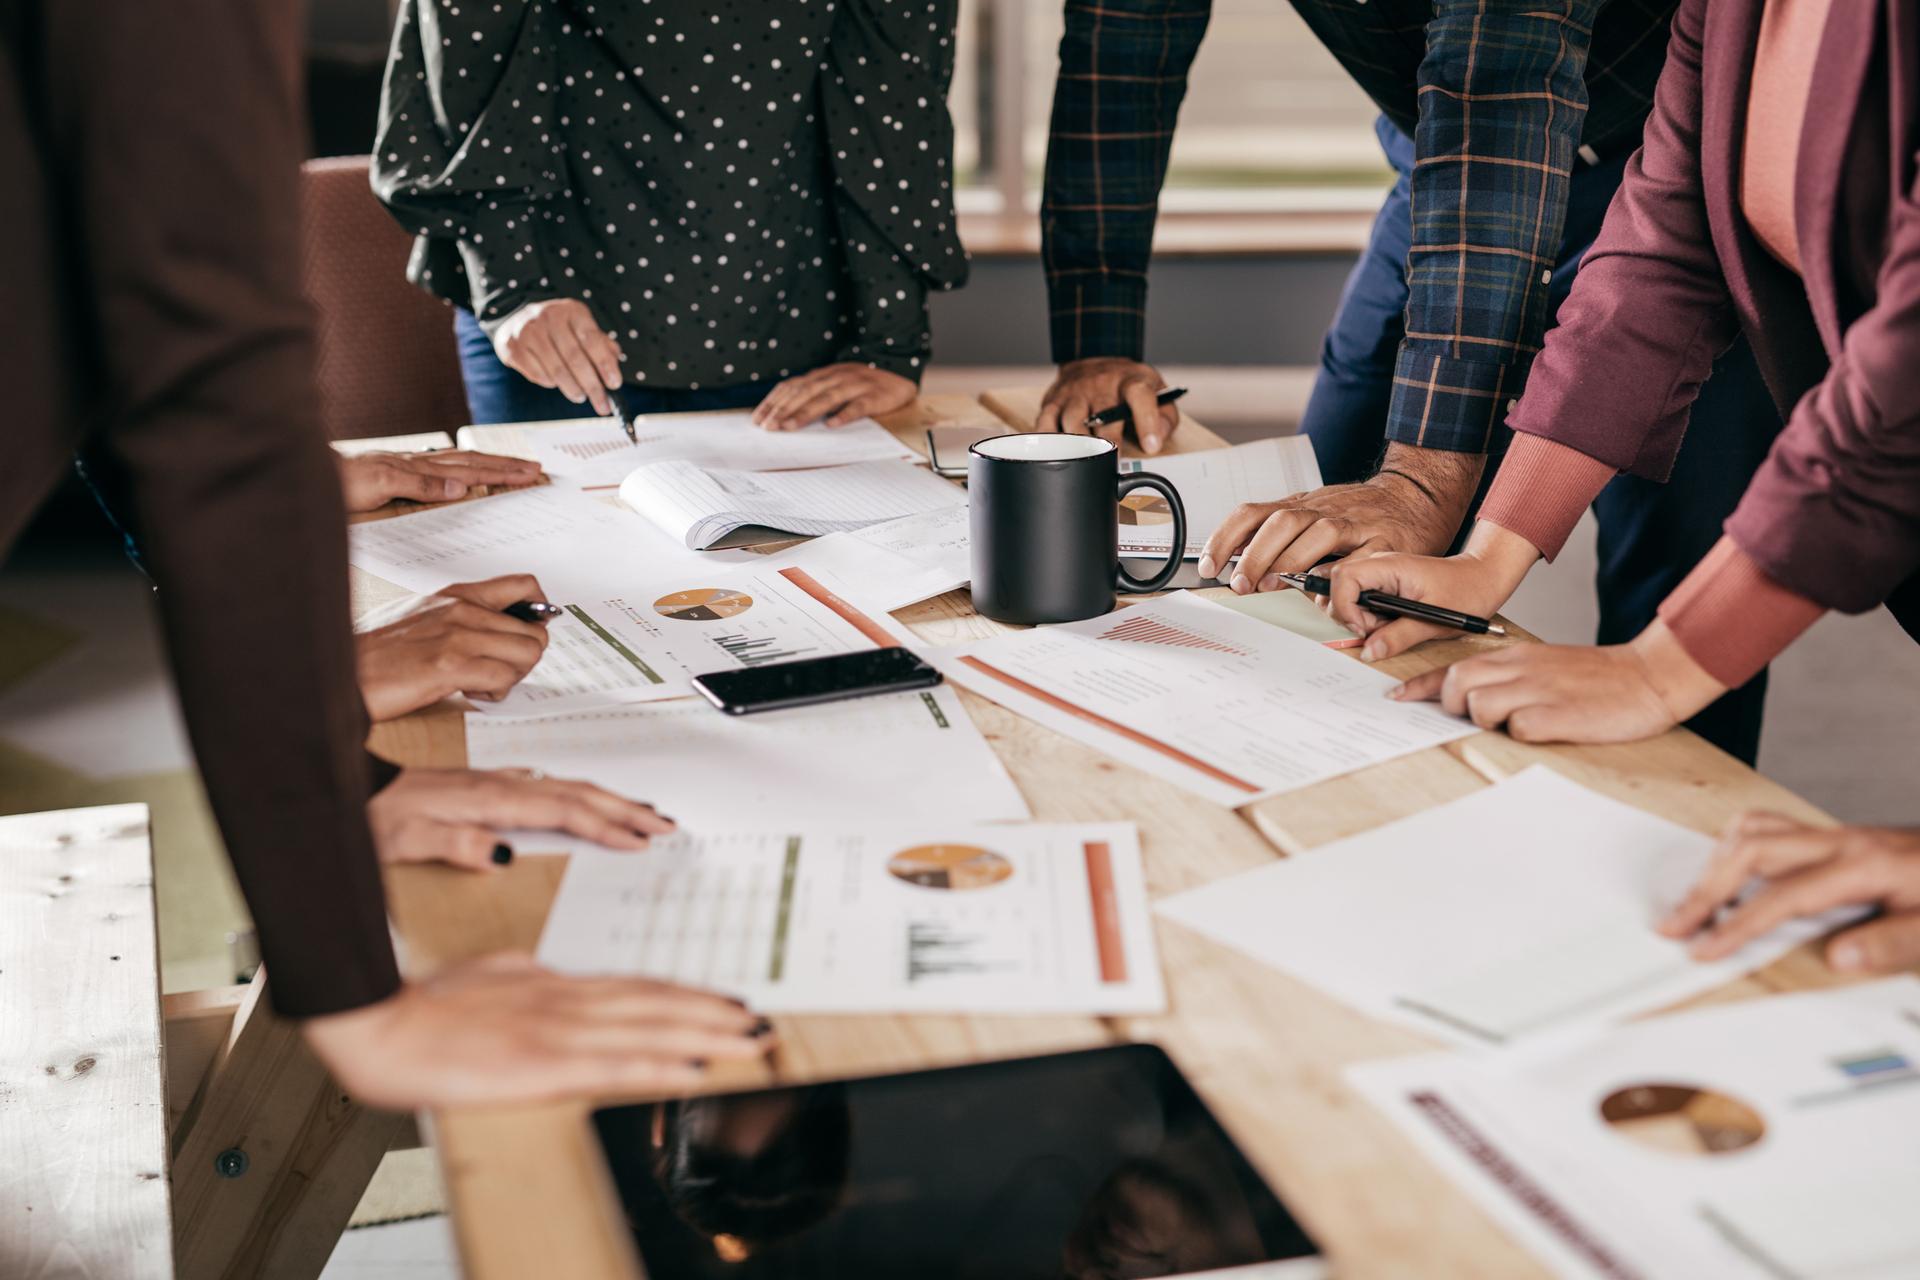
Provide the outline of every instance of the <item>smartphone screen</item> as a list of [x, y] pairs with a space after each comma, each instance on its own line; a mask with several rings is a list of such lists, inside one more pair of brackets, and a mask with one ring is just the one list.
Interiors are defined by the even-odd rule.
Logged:
[[747, 669], [701, 675], [694, 678], [694, 687], [720, 710], [737, 715], [933, 686], [943, 681], [940, 673], [907, 649], [897, 647], [755, 666]]

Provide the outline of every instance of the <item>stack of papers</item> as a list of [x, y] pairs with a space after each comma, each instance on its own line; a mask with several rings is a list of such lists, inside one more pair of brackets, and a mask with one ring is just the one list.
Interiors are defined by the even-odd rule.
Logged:
[[857, 583], [861, 599], [881, 610], [895, 610], [967, 585], [971, 578], [969, 512], [965, 505], [953, 505], [871, 526], [854, 532], [828, 534], [765, 558], [769, 566], [797, 568], [846, 583]]
[[1724, 984], [1833, 927], [1846, 913], [1790, 923], [1723, 961], [1693, 962], [1683, 944], [1654, 933], [1654, 924], [1680, 900], [1711, 856], [1711, 839], [1581, 787], [1542, 765], [1493, 786], [1354, 837], [1177, 895], [1157, 905], [1163, 915], [1317, 987], [1367, 1013], [1473, 1049], [1499, 1045], [1570, 1026], [1612, 1021], [1666, 1006]]
[[1165, 1008], [1136, 833], [1130, 824], [998, 826], [944, 825], [923, 820], [911, 823], [876, 821], [854, 828], [824, 825], [661, 838], [645, 854], [576, 854], [566, 873], [540, 942], [539, 959], [564, 973], [634, 974], [732, 992], [771, 1012], [913, 1012], [1152, 1013]]
[[788, 534], [817, 535], [861, 529], [874, 524], [966, 503], [965, 490], [913, 463], [898, 460], [869, 462], [804, 471], [760, 472], [706, 468], [684, 461], [655, 462], [636, 469], [619, 485], [620, 500], [673, 539], [694, 550], [705, 550], [749, 525]]
[[1356, 1067], [1353, 1083], [1500, 1222], [1562, 1277], [1592, 1278], [1911, 1280], [1920, 1266], [1920, 980], [1901, 977], [1841, 990], [1750, 1000], [1482, 1055], [1427, 1055]]
[[1223, 805], [1239, 806], [1473, 733], [1474, 727], [1427, 704], [1398, 703], [1384, 697], [1397, 681], [1299, 635], [1184, 592], [1089, 620], [1013, 633], [927, 655], [950, 680], [1058, 731]]
[[[630, 442], [615, 418], [523, 424], [511, 437], [511, 452], [536, 460], [557, 485], [590, 490], [615, 490], [629, 473], [648, 463], [677, 460], [701, 466], [747, 471], [764, 471], [825, 467], [888, 459], [914, 460], [916, 455], [876, 422], [864, 418], [835, 429], [819, 423], [796, 431], [771, 432], [754, 425], [746, 412], [640, 415], [634, 419], [637, 439]], [[462, 447], [504, 450], [501, 428], [487, 428], [484, 436], [463, 427]]]

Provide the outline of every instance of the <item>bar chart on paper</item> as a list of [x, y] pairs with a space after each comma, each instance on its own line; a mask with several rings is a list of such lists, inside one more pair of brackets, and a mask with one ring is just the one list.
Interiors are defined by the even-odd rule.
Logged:
[[644, 858], [587, 852], [574, 855], [539, 947], [542, 960], [563, 972], [639, 974], [736, 993], [766, 1011], [948, 1010], [1152, 1012], [1164, 1004], [1135, 832], [1125, 823], [1011, 827], [903, 828], [847, 832], [677, 834], [657, 841]]

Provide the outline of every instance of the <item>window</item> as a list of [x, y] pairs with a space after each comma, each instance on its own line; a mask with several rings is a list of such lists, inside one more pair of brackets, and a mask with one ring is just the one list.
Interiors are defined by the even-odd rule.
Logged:
[[[1374, 106], [1284, 0], [1213, 0], [1210, 26], [1194, 66], [1173, 147], [1164, 209], [1220, 211], [1372, 209], [1391, 177], [1373, 136]], [[956, 159], [963, 209], [985, 212], [1037, 207], [1062, 20], [1060, 0], [961, 0], [956, 70], [950, 102], [956, 128]]]

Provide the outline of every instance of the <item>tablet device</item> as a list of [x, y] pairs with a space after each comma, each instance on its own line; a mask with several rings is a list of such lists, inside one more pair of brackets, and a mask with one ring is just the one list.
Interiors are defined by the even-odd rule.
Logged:
[[1073, 1053], [600, 1110], [592, 1118], [648, 1276], [661, 1280], [1107, 1280], [1223, 1273], [1220, 1280], [1315, 1280], [1328, 1274], [1313, 1242], [1251, 1166], [1161, 1049], [1128, 1045]]

